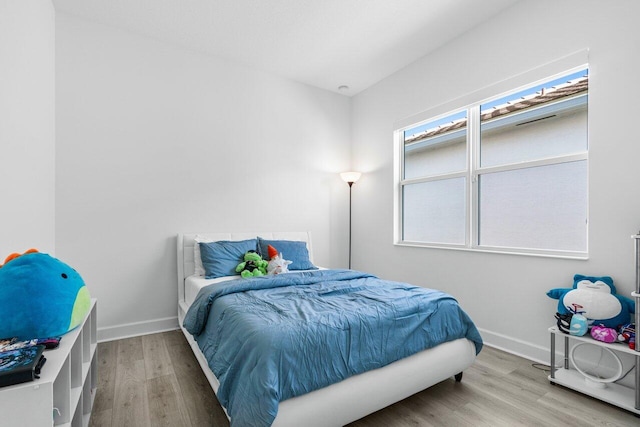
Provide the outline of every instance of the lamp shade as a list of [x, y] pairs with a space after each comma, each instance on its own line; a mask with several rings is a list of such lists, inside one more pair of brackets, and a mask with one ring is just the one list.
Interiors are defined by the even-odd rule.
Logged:
[[361, 172], [356, 172], [350, 171], [352, 172], [346, 172], [340, 173], [342, 180], [348, 183], [354, 183], [358, 181], [361, 176]]

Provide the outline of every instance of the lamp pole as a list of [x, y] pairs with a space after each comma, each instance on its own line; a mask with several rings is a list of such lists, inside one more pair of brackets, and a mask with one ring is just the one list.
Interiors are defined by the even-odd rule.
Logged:
[[348, 268], [351, 269], [351, 247], [352, 225], [352, 186], [354, 182], [350, 181], [349, 183], [348, 181], [349, 189], [349, 243], [348, 264]]
[[360, 178], [361, 174], [360, 172], [344, 172], [340, 174], [343, 181], [349, 185], [349, 238], [348, 268], [351, 269], [351, 248], [352, 226], [352, 185]]

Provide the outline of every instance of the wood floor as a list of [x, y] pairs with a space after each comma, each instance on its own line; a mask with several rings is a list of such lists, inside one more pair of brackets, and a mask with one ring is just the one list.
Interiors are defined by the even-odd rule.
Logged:
[[[460, 384], [450, 379], [349, 425], [349, 427], [465, 426], [640, 426], [640, 419], [633, 414], [567, 389], [549, 384], [546, 372], [535, 367], [527, 360], [485, 346], [473, 366], [466, 370]], [[173, 331], [98, 344], [98, 388], [90, 423], [92, 427], [107, 426], [116, 427], [139, 426], [229, 426], [228, 422], [181, 331]]]

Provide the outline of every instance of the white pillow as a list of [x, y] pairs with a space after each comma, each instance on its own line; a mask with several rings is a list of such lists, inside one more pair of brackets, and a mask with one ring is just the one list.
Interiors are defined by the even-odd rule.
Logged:
[[195, 269], [194, 274], [197, 276], [205, 276], [205, 270], [202, 262], [200, 248], [198, 243], [210, 243], [216, 241], [197, 235], [196, 235], [194, 239], [194, 257]]

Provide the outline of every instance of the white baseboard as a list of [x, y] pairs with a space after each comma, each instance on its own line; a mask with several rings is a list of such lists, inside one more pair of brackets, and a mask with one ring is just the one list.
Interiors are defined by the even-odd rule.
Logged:
[[171, 317], [146, 321], [130, 323], [97, 329], [97, 336], [98, 342], [103, 342], [149, 334], [179, 329], [178, 319], [176, 315], [175, 317]]
[[550, 360], [550, 352], [549, 348], [542, 347], [522, 340], [501, 334], [478, 328], [485, 345], [528, 359], [537, 363], [548, 365]]

